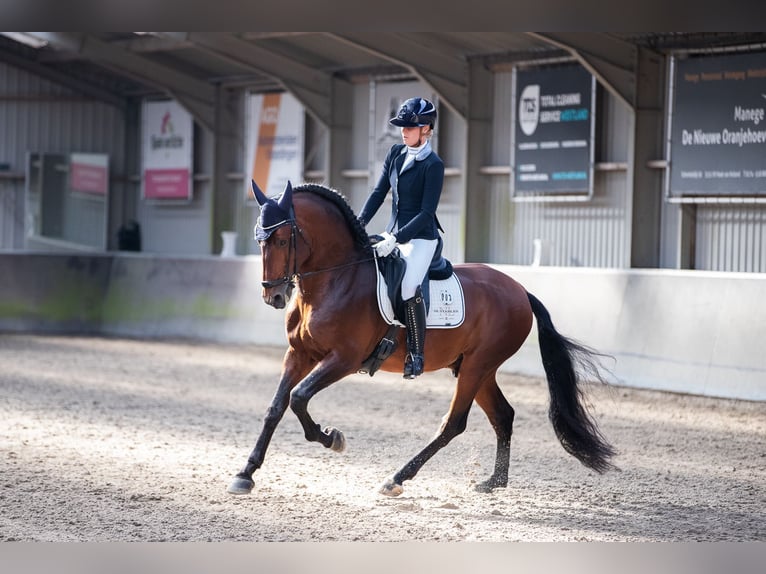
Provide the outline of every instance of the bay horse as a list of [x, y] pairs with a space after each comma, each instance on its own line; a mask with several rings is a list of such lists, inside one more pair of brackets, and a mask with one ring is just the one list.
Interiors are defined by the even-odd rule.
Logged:
[[[230, 494], [249, 494], [254, 487], [253, 474], [262, 464], [272, 435], [289, 406], [297, 417], [307, 439], [339, 452], [345, 448], [345, 437], [339, 429], [317, 425], [307, 409], [313, 396], [346, 376], [356, 373], [388, 331], [389, 325], [382, 319], [376, 300], [376, 267], [369, 238], [342, 194], [319, 184], [303, 184], [293, 188], [289, 182], [279, 198], [267, 198], [253, 181], [253, 190], [261, 211], [256, 229], [262, 253], [262, 297], [269, 306], [286, 309], [285, 325], [288, 342], [278, 387], [264, 418], [262, 430], [246, 463], [227, 488]], [[537, 321], [540, 349], [550, 395], [549, 418], [562, 447], [587, 467], [601, 473], [615, 467], [609, 460], [615, 453], [584, 406], [582, 383], [586, 374], [603, 381], [596, 351], [558, 333], [545, 306], [511, 277], [484, 264], [460, 264], [453, 267], [462, 284], [466, 303], [464, 323], [455, 329], [428, 329], [425, 346], [425, 372], [449, 367], [457, 381], [451, 404], [435, 437], [403, 467], [383, 482], [380, 493], [395, 497], [403, 492], [403, 482], [413, 478], [428, 460], [464, 430], [473, 401], [485, 412], [496, 435], [496, 455], [493, 474], [475, 487], [484, 493], [507, 485], [514, 411], [497, 385], [496, 370], [519, 349], [531, 331], [533, 314]], [[401, 373], [406, 355], [405, 329], [399, 329], [396, 351], [379, 366], [385, 371]]]

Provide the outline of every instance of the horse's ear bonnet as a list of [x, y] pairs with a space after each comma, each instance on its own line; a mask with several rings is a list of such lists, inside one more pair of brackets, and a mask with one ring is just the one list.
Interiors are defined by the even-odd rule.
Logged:
[[254, 229], [254, 238], [258, 241], [266, 241], [275, 230], [283, 225], [294, 222], [294, 215], [292, 207], [292, 187], [289, 181], [283, 193], [276, 199], [266, 197], [253, 180], [252, 186], [255, 197], [260, 209], [260, 214]]

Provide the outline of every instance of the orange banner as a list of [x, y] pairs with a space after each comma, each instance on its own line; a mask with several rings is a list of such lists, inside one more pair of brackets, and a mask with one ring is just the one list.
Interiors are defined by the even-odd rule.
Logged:
[[[281, 94], [265, 94], [263, 98], [255, 152], [253, 167], [252, 177], [264, 190], [268, 184], [271, 164], [272, 151], [274, 144], [279, 114], [279, 109]], [[255, 199], [251, 189], [250, 194], [251, 199]]]

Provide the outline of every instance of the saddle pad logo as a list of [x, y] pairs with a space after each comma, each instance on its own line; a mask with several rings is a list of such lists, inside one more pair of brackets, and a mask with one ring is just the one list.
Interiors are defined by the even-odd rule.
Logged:
[[[432, 281], [430, 305], [427, 321], [427, 326], [432, 324], [446, 327], [453, 326], [457, 326], [463, 322], [462, 290], [458, 296], [449, 280], [443, 281]], [[460, 287], [459, 282], [456, 286]]]

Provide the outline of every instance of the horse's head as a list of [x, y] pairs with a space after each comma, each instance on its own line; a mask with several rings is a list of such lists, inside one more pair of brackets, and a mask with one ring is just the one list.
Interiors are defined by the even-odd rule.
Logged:
[[253, 193], [261, 211], [254, 230], [254, 235], [260, 246], [262, 254], [262, 297], [267, 304], [278, 309], [284, 308], [291, 295], [297, 270], [297, 258], [296, 225], [292, 199], [292, 187], [289, 181], [283, 193], [276, 199], [266, 197], [253, 180], [252, 183]]
[[[255, 229], [255, 237], [261, 248], [263, 263], [263, 297], [266, 303], [277, 308], [285, 307], [296, 284], [301, 286], [302, 294], [311, 292], [314, 299], [321, 297], [325, 289], [335, 290], [339, 288], [337, 282], [322, 279], [336, 277], [335, 271], [366, 262], [372, 263], [373, 257], [367, 234], [346, 200], [338, 191], [316, 184], [303, 184], [295, 188], [288, 182], [283, 193], [278, 198], [267, 198], [253, 181], [253, 192], [260, 208], [260, 214]], [[313, 286], [308, 292], [303, 287], [309, 283]]]

